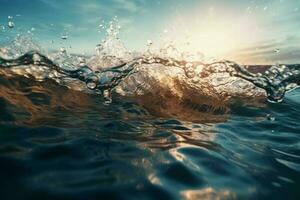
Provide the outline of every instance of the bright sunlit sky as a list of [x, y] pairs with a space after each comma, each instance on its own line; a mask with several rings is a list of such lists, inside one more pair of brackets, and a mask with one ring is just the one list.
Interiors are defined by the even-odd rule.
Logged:
[[[120, 37], [127, 47], [132, 50], [142, 50], [146, 49], [147, 40], [151, 40], [157, 45], [161, 45], [166, 38], [174, 41], [181, 49], [191, 51], [199, 51], [207, 55], [225, 58], [244, 63], [273, 63], [280, 62], [291, 63], [300, 62], [300, 0], [159, 0], [35, 0], [0, 0], [0, 25], [7, 26], [8, 16], [13, 16], [15, 26], [14, 30], [5, 29], [0, 31], [0, 38], [33, 29], [34, 37], [44, 48], [56, 49], [61, 43], [61, 36], [64, 32], [68, 32], [68, 45], [72, 46], [72, 51], [78, 53], [93, 53], [97, 44], [105, 37], [105, 31], [100, 31], [99, 25], [109, 22], [116, 15], [122, 28]], [[50, 44], [53, 39], [54, 44]]]

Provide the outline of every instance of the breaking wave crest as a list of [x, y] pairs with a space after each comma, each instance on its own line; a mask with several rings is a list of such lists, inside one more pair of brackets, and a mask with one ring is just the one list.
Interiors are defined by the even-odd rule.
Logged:
[[[36, 51], [30, 51], [19, 57], [14, 59], [8, 59], [0, 58], [0, 64], [2, 71], [9, 71], [27, 76], [31, 76], [39, 80], [52, 79], [61, 82], [70, 87], [72, 81], [80, 81], [86, 84], [86, 89], [93, 91], [102, 93], [108, 103], [111, 102], [111, 92], [115, 91], [124, 95], [137, 95], [152, 92], [151, 89], [158, 88], [170, 87], [169, 90], [175, 90], [173, 95], [183, 95], [176, 91], [178, 87], [189, 88], [191, 93], [200, 93], [208, 97], [215, 97], [223, 100], [242, 95], [246, 97], [253, 96], [263, 96], [261, 89], [263, 89], [269, 101], [276, 102], [282, 101], [286, 92], [299, 86], [300, 80], [300, 72], [297, 65], [264, 66], [265, 68], [257, 66], [242, 66], [230, 61], [220, 61], [211, 63], [180, 61], [175, 60], [171, 58], [164, 58], [153, 56], [143, 56], [121, 64], [117, 66], [101, 68], [94, 70], [92, 66], [83, 65], [64, 67], [56, 63], [46, 56]], [[169, 84], [173, 84], [173, 86], [167, 86]], [[67, 79], [69, 81], [62, 81]]]
[[175, 108], [181, 110], [185, 110], [187, 106], [200, 107], [200, 111], [213, 113], [226, 112], [226, 106], [234, 101], [251, 102], [256, 103], [266, 98], [271, 102], [279, 102], [283, 100], [285, 93], [299, 86], [300, 82], [300, 76], [299, 65], [257, 66], [259, 65], [244, 66], [228, 60], [210, 61], [204, 61], [201, 55], [194, 55], [186, 52], [180, 53], [171, 43], [155, 52], [151, 50], [152, 41], [148, 41], [148, 49], [145, 53], [128, 51], [118, 36], [119, 28], [116, 20], [109, 24], [107, 31], [106, 39], [96, 46], [96, 55], [90, 56], [69, 54], [63, 46], [59, 51], [51, 52], [44, 50], [34, 42], [31, 36], [19, 35], [11, 42], [0, 48], [0, 72], [2, 76], [11, 77], [18, 75], [37, 81], [55, 80], [59, 85], [65, 86], [72, 90], [78, 90], [83, 92], [102, 95], [105, 104], [110, 104], [114, 96], [120, 96], [131, 99], [160, 114], [169, 112], [168, 108]]

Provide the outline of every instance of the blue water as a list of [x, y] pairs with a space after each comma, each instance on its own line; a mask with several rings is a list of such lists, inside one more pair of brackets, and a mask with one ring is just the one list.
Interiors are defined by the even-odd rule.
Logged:
[[288, 93], [282, 103], [273, 104], [264, 101], [257, 105], [248, 106], [243, 102], [231, 104], [229, 113], [212, 117], [204, 112], [200, 112], [189, 121], [178, 114], [173, 117], [164, 117], [156, 115], [136, 102], [116, 96], [111, 105], [105, 105], [101, 96], [73, 91], [52, 81], [37, 82], [23, 77], [0, 77], [0, 199], [119, 199], [300, 199], [300, 89]]

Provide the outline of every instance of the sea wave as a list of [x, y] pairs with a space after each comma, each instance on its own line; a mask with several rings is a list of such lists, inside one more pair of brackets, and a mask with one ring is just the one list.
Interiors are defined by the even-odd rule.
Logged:
[[156, 52], [147, 51], [143, 52], [132, 52], [127, 50], [118, 36], [118, 27], [112, 22], [107, 32], [107, 37], [96, 49], [96, 55], [86, 56], [70, 54], [63, 47], [58, 51], [50, 52], [43, 49], [33, 41], [32, 37], [20, 35], [6, 46], [1, 47], [0, 56], [0, 68], [1, 76], [7, 77], [22, 76], [38, 82], [51, 80], [72, 90], [81, 91], [88, 94], [102, 95], [105, 104], [110, 104], [115, 96], [133, 100], [159, 115], [167, 115], [176, 112], [182, 113], [188, 107], [192, 107], [198, 111], [214, 114], [219, 113], [225, 113], [233, 102], [239, 102], [259, 104], [266, 99], [272, 102], [281, 102], [286, 92], [298, 87], [300, 83], [300, 76], [299, 65], [257, 66], [259, 65], [244, 66], [228, 60], [202, 61], [199, 57], [186, 53], [180, 53], [174, 46], [169, 45]]

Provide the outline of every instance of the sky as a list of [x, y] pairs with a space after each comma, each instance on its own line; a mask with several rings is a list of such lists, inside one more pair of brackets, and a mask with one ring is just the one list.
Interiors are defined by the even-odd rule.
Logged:
[[[120, 38], [128, 49], [140, 51], [147, 49], [147, 41], [153, 41], [154, 46], [161, 47], [171, 40], [180, 51], [199, 52], [206, 56], [228, 59], [244, 64], [300, 63], [300, 0], [83, 0], [0, 0], [0, 41], [5, 41], [18, 34], [23, 34], [29, 31], [34, 34], [34, 39], [45, 48], [55, 49], [62, 45], [70, 46], [70, 51], [76, 53], [86, 53], [91, 54], [95, 52], [95, 46], [105, 38], [106, 31], [98, 25], [105, 25], [116, 16], [121, 27]], [[7, 27], [8, 16], [12, 16], [15, 26], [12, 30]], [[62, 41], [61, 36], [65, 34], [69, 35], [67, 41]]]

